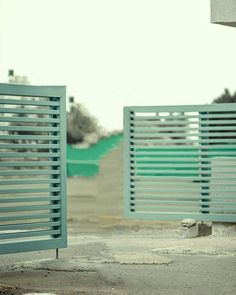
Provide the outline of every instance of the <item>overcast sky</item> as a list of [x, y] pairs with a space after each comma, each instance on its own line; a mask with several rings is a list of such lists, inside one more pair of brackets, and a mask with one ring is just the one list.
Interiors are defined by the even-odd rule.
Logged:
[[8, 69], [13, 68], [16, 74], [27, 75], [32, 84], [45, 85], [67, 85], [67, 94], [75, 96], [76, 100], [84, 104], [91, 114], [98, 118], [100, 124], [109, 129], [122, 128], [122, 109], [124, 105], [161, 105], [202, 104], [209, 103], [227, 87], [232, 91], [236, 91], [236, 57], [236, 28], [210, 24], [210, 0], [72, 0], [0, 0], [0, 82], [6, 82]]

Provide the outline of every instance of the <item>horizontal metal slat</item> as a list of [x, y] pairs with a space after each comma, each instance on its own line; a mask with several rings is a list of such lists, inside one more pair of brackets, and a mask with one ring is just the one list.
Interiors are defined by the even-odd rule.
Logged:
[[[209, 205], [212, 209], [215, 206], [219, 207], [220, 206], [235, 207], [236, 210], [236, 198], [234, 201], [230, 200], [231, 201], [211, 201], [210, 200]], [[224, 207], [221, 208], [224, 209]]]
[[0, 176], [15, 176], [32, 175], [58, 175], [60, 174], [60, 170], [45, 170], [41, 169], [39, 170], [11, 170], [1, 171], [0, 169]]
[[180, 192], [178, 192], [174, 194], [169, 193], [168, 195], [166, 192], [164, 196], [163, 193], [156, 193], [152, 192], [146, 193], [148, 192], [142, 193], [144, 192], [139, 192], [135, 194], [133, 194], [131, 193], [130, 197], [134, 196], [134, 199], [144, 198], [149, 199], [147, 198], [158, 199], [181, 199], [185, 200], [192, 199], [196, 200], [197, 199], [205, 200], [209, 200], [210, 196], [209, 195], [193, 194], [188, 194], [184, 195]]
[[235, 125], [236, 123], [236, 116], [235, 118], [231, 118], [231, 120], [229, 120], [225, 118], [219, 118], [215, 117], [215, 121], [214, 119], [207, 120], [209, 119], [203, 119], [202, 121], [202, 118], [199, 122], [202, 126], [203, 124], [210, 125], [221, 125], [219, 126], [228, 125]]
[[[218, 193], [221, 192], [223, 196], [227, 193], [235, 193], [235, 198], [236, 196], [236, 187], [235, 183], [234, 185], [227, 184], [229, 183], [223, 184], [218, 184], [219, 188], [217, 188], [217, 186], [214, 182], [212, 186], [211, 182], [208, 190], [211, 195], [214, 195], [214, 193]], [[213, 189], [212, 187], [213, 185]]]
[[19, 122], [36, 123], [60, 123], [60, 118], [37, 118], [19, 117], [12, 117], [0, 116], [0, 122]]
[[236, 148], [235, 151], [194, 151], [196, 152], [188, 151], [173, 151], [167, 152], [169, 151], [149, 152], [150, 151], [144, 152], [137, 152], [135, 151], [130, 153], [135, 156], [140, 156], [140, 155], [144, 156], [167, 155], [165, 156], [169, 155], [173, 157], [177, 157], [181, 155], [184, 156], [189, 155], [194, 156], [207, 155], [211, 156], [212, 155], [222, 156], [226, 155], [235, 155], [236, 157]]
[[227, 189], [221, 191], [217, 191], [216, 189], [216, 191], [211, 189], [211, 186], [208, 193], [210, 195], [212, 199], [223, 199], [221, 198], [235, 199], [236, 195], [235, 196], [235, 191], [231, 190], [228, 191]]
[[205, 176], [206, 175], [211, 175], [215, 176], [223, 173], [228, 176], [229, 173], [231, 175], [236, 174], [236, 170], [223, 170], [223, 169], [217, 172], [213, 172], [210, 170], [200, 170], [196, 169], [196, 170], [183, 169], [179, 170], [175, 169], [162, 169], [157, 167], [157, 169], [135, 169], [131, 169], [131, 173], [156, 173], [173, 174], [173, 173], [177, 175], [180, 174], [184, 174], [184, 175], [188, 174], [191, 175], [193, 174]]
[[221, 118], [209, 119], [211, 120], [198, 118], [197, 119], [196, 121], [196, 117], [192, 118], [180, 119], [171, 117], [171, 119], [167, 118], [164, 120], [152, 119], [154, 120], [148, 120], [139, 118], [135, 118], [129, 122], [132, 127], [135, 126], [144, 126], [146, 125], [159, 127], [157, 126], [163, 126], [184, 125], [214, 125], [224, 125], [228, 124], [229, 125], [236, 124], [236, 115], [233, 119], [232, 117], [230, 121], [225, 118]]
[[[164, 150], [162, 149], [169, 150], [177, 151], [180, 150], [184, 150], [188, 149], [190, 150], [197, 151], [203, 147], [205, 149], [207, 149], [207, 146], [201, 145], [186, 144], [184, 145], [164, 145], [166, 144], [158, 145], [151, 145], [148, 140], [145, 142], [147, 143], [143, 142], [144, 144], [142, 145], [136, 144], [132, 144], [130, 147], [130, 149], [134, 149], [145, 150], [149, 151], [150, 150]], [[236, 145], [232, 147], [236, 148]], [[145, 143], [147, 145], [144, 145]], [[225, 145], [224, 146], [225, 148]], [[213, 147], [214, 149], [214, 146]]]
[[33, 150], [40, 149], [59, 149], [60, 147], [60, 145], [58, 144], [22, 144], [19, 143], [15, 144], [0, 144], [0, 149], [15, 149], [19, 150], [20, 149], [35, 149]]
[[221, 213], [228, 214], [228, 211], [231, 215], [232, 213], [236, 214], [236, 207], [234, 208], [231, 207], [231, 208], [222, 207], [218, 208], [213, 208], [211, 206], [209, 211], [213, 213]]
[[60, 226], [61, 222], [59, 221], [54, 221], [50, 222], [44, 222], [28, 223], [14, 224], [0, 225], [0, 234], [2, 230], [17, 230], [19, 229], [24, 230], [29, 229], [42, 228], [47, 227], [51, 228], [56, 226]]
[[0, 135], [0, 140], [22, 140], [42, 140], [55, 141], [60, 140], [60, 136], [56, 135], [38, 135], [20, 135], [16, 134], [18, 135]]
[[12, 239], [28, 237], [42, 236], [51, 235], [56, 235], [60, 234], [60, 230], [41, 230], [39, 231], [32, 231], [22, 232], [12, 233], [4, 234], [0, 234], [0, 240], [3, 239]]
[[150, 161], [151, 164], [144, 163], [140, 164], [141, 163], [136, 163], [130, 164], [130, 168], [136, 169], [141, 168], [162, 168], [160, 167], [167, 168], [191, 168], [196, 169], [203, 168], [211, 168], [211, 165], [206, 165], [202, 164], [202, 165], [197, 162], [195, 162], [192, 164], [172, 163], [174, 164], [164, 163], [165, 164], [157, 163], [151, 163]]
[[[212, 193], [211, 184], [212, 183], [206, 183], [206, 186], [192, 187], [189, 188], [187, 185], [187, 187], [183, 184], [179, 187], [173, 185], [173, 189], [168, 183], [168, 187], [158, 186], [149, 185], [149, 186], [142, 187], [135, 185], [135, 187], [131, 187], [130, 190], [131, 193], [138, 193], [161, 192], [170, 193], [175, 192], [179, 192], [188, 193], [189, 192], [201, 194], [202, 193]], [[227, 188], [227, 190], [224, 188], [218, 188], [218, 190], [214, 184], [214, 188], [213, 192], [216, 193], [214, 192], [220, 193], [218, 192], [227, 193], [236, 193], [236, 187], [235, 183], [233, 186], [228, 186], [228, 184], [224, 184]]]
[[[131, 153], [131, 163], [147, 164], [150, 163], [154, 164], [161, 163], [167, 163], [174, 164], [178, 163], [183, 164], [198, 163], [203, 162], [203, 160], [200, 159], [196, 157], [185, 157], [183, 160], [183, 157], [176, 158], [164, 157], [156, 158], [158, 157], [144, 157], [140, 158], [138, 157], [134, 157]], [[211, 159], [204, 159], [204, 163], [205, 162], [207, 162], [211, 163]]]
[[11, 212], [28, 211], [34, 211], [49, 210], [60, 209], [61, 205], [59, 204], [49, 204], [47, 205], [32, 205], [18, 206], [2, 207], [0, 208], [0, 212], [4, 213], [7, 212]]
[[0, 186], [3, 185], [10, 185], [27, 184], [56, 184], [60, 183], [60, 179], [40, 179], [35, 178], [31, 179], [10, 179], [4, 180], [0, 179]]
[[59, 195], [55, 196], [51, 195], [53, 196], [42, 196], [28, 197], [24, 197], [6, 198], [0, 198], [0, 203], [16, 203], [33, 202], [39, 202], [56, 201], [60, 201], [60, 197]]
[[175, 116], [167, 114], [165, 115], [148, 115], [142, 116], [134, 114], [131, 114], [130, 116], [131, 122], [136, 121], [145, 121], [150, 120], [149, 122], [153, 122], [151, 120], [159, 120], [159, 121], [167, 119], [168, 120], [169, 118], [174, 119], [172, 122], [175, 120], [184, 120], [189, 121], [192, 119], [200, 121], [206, 120], [207, 122], [211, 122], [215, 119], [222, 119], [231, 118], [236, 120], [236, 114], [234, 110], [234, 113], [224, 113], [222, 110], [221, 113], [215, 114], [209, 114], [189, 115], [185, 115], [187, 114], [181, 115], [179, 114]]
[[145, 146], [141, 146], [135, 145], [131, 146], [131, 148], [143, 150], [155, 150], [161, 149], [177, 151], [180, 150], [185, 150], [187, 149], [195, 151], [202, 150], [207, 150], [211, 151], [217, 149], [225, 149], [223, 150], [231, 149], [235, 149], [236, 151], [236, 144], [232, 145], [232, 144], [225, 143], [227, 144], [213, 145], [190, 145], [163, 145]]
[[235, 132], [191, 132], [164, 132], [164, 129], [162, 132], [156, 133], [151, 133], [131, 132], [130, 137], [130, 138], [137, 139], [139, 138], [137, 137], [144, 138], [151, 138], [149, 139], [168, 137], [183, 137], [190, 136], [194, 137], [198, 136], [203, 137], [236, 137]]
[[[178, 207], [176, 206], [172, 206], [156, 205], [152, 204], [152, 206], [148, 205], [141, 205], [140, 208], [141, 209], [156, 211], [158, 212], [157, 208], [158, 209], [162, 211], [169, 212], [176, 212], [174, 211], [183, 212], [195, 212], [208, 211], [210, 210], [203, 209], [199, 206], [191, 206], [193, 207], [187, 206], [189, 207], [185, 206]], [[132, 207], [137, 207], [134, 205], [130, 205], [132, 209]]]
[[231, 130], [236, 131], [236, 126], [209, 126], [207, 127], [201, 127], [199, 128], [200, 132], [202, 132], [209, 131], [207, 132], [216, 131], [229, 131], [227, 130], [233, 131]]
[[[199, 138], [193, 139], [171, 139], [173, 138], [166, 139], [162, 138], [158, 139], [148, 139], [145, 138], [141, 139], [129, 139], [129, 142], [132, 148], [133, 145], [144, 144], [147, 146], [148, 146], [152, 144], [157, 144], [162, 145], [167, 144], [164, 146], [168, 146], [169, 144], [177, 146], [181, 143], [181, 146], [185, 146], [182, 143], [186, 144], [187, 143], [191, 144], [192, 146], [197, 145], [198, 145], [202, 142]], [[208, 142], [208, 140], [205, 141]]]
[[128, 111], [136, 114], [138, 113], [142, 114], [145, 113], [172, 113], [170, 114], [177, 113], [193, 113], [191, 114], [199, 113], [199, 115], [206, 115], [209, 113], [214, 113], [216, 116], [215, 112], [220, 112], [224, 113], [229, 112], [236, 111], [236, 107], [234, 103], [221, 103], [223, 104], [219, 104], [191, 105], [178, 105], [172, 106], [168, 105], [162, 106], [133, 106], [127, 107]]
[[[195, 175], [197, 176], [202, 175], [202, 176], [206, 175], [210, 176], [211, 175], [211, 171], [202, 171], [196, 170], [198, 171], [190, 170], [186, 170], [182, 171], [178, 170], [164, 170], [160, 169], [152, 170], [139, 170], [135, 169], [137, 170], [131, 170], [131, 173], [135, 173], [139, 175], [152, 174], [165, 174], [165, 175], [169, 174], [173, 174], [178, 176], [179, 175], [184, 175], [188, 174], [192, 176]], [[232, 172], [229, 174], [233, 174]]]
[[137, 194], [131, 194], [130, 197], [131, 201], [135, 202], [135, 200], [141, 199], [154, 201], [156, 200], [171, 201], [175, 200], [180, 201], [187, 201], [191, 200], [198, 201], [203, 201], [205, 205], [207, 201], [208, 202], [219, 202], [223, 200], [223, 201], [230, 202], [235, 202], [235, 196], [229, 195], [224, 195], [224, 197], [210, 194], [211, 195], [204, 195], [200, 194], [196, 195], [192, 195], [188, 194], [189, 195], [177, 194], [167, 194], [147, 193], [139, 193]]
[[38, 86], [26, 85], [22, 85], [7, 83], [1, 83], [1, 95], [13, 96], [32, 97], [40, 97], [52, 100], [58, 100], [65, 95], [65, 87], [63, 86]]
[[[205, 187], [203, 184], [197, 186], [193, 184], [189, 186], [183, 183], [179, 186], [174, 185], [174, 183], [167, 183], [166, 186], [161, 184], [161, 182], [159, 186], [157, 185], [148, 185], [145, 181], [145, 185], [139, 185], [139, 183], [136, 184], [129, 189], [130, 193], [137, 192], [145, 193], [148, 192], [154, 192], [152, 191], [163, 193], [161, 192], [168, 193], [174, 193], [172, 192], [180, 193], [178, 192], [185, 193], [195, 193], [199, 195], [204, 194], [208, 194], [212, 196], [216, 193], [216, 194], [220, 193], [224, 194], [226, 190], [222, 185], [218, 185], [218, 187], [214, 185], [214, 190], [212, 190], [211, 183], [206, 183]], [[231, 185], [225, 184], [225, 186], [227, 189], [227, 193], [236, 193], [236, 188], [235, 184], [230, 186]]]
[[24, 167], [29, 166], [31, 167], [36, 166], [34, 167], [43, 166], [60, 166], [60, 161], [24, 161], [6, 162], [2, 161], [4, 162], [0, 162], [0, 167]]
[[20, 98], [22, 99], [0, 99], [0, 104], [20, 105], [26, 105], [43, 106], [54, 106], [52, 107], [60, 106], [60, 102], [59, 101], [43, 100], [36, 100], [30, 99], [32, 100], [27, 100]]
[[23, 189], [8, 189], [6, 190], [2, 189], [0, 190], [0, 194], [13, 194], [30, 193], [51, 192], [59, 192], [60, 190], [60, 188], [56, 188], [56, 187], [54, 188], [39, 188]]
[[[203, 177], [181, 176], [131, 176], [131, 181], [134, 180], [141, 180], [146, 179], [144, 180], [151, 179], [159, 179], [171, 181], [184, 178], [186, 180], [190, 180], [202, 182], [207, 181], [214, 180], [218, 180], [218, 181], [222, 179], [222, 177], [221, 176], [217, 177], [209, 177], [205, 176]], [[233, 177], [227, 177], [227, 180], [235, 180], [235, 176], [231, 176]]]
[[152, 199], [138, 198], [134, 199], [136, 200], [131, 200], [130, 203], [135, 204], [145, 204], [154, 203], [180, 205], [186, 205], [190, 204], [198, 206], [202, 206], [202, 205], [206, 206], [210, 206], [210, 207], [215, 205], [220, 206], [218, 205], [229, 206], [236, 206], [236, 202], [214, 201], [211, 200], [207, 201], [203, 201], [202, 199], [190, 200], [191, 201], [184, 199], [178, 199], [170, 200], [156, 199], [150, 200]]
[[[196, 131], [201, 130], [207, 130], [209, 129], [204, 129], [204, 127], [200, 128], [201, 127], [182, 127], [172, 126], [154, 127], [148, 126], [144, 127], [137, 127], [135, 126], [130, 128], [131, 132], [138, 133], [145, 133], [163, 132], [167, 133], [170, 132], [172, 133], [173, 131], [176, 132]], [[219, 129], [222, 130], [224, 129]], [[234, 128], [235, 130], [235, 127]]]
[[[144, 116], [130, 115], [130, 120], [131, 124], [134, 123], [146, 123], [144, 122], [151, 123], [157, 123], [157, 124], [161, 123], [165, 124], [166, 123], [175, 124], [179, 124], [179, 122], [188, 122], [190, 123], [203, 122], [207, 124], [213, 124], [216, 122], [230, 121], [231, 122], [235, 120], [236, 120], [236, 115], [235, 113], [229, 114], [219, 113], [221, 114], [211, 114], [185, 115], [169, 115], [161, 116], [157, 114], [156, 116]], [[229, 118], [233, 120], [228, 120]]]
[[[135, 114], [131, 114], [130, 117], [132, 123], [132, 119], [135, 120], [140, 120], [138, 121], [147, 120], [160, 120], [160, 121], [166, 118], [168, 119], [169, 118], [169, 114], [165, 115], [161, 115], [161, 116], [157, 114], [158, 115], [148, 115], [142, 116]], [[198, 119], [199, 117], [199, 115], [181, 115], [179, 114], [175, 116], [172, 116], [170, 117], [176, 119], [181, 120]]]
[[160, 128], [161, 127], [154, 127], [150, 126], [142, 127], [137, 127], [135, 126], [130, 128], [130, 131], [136, 133], [146, 133], [146, 131], [149, 135], [149, 133], [160, 132], [166, 132], [164, 133], [170, 132], [172, 133], [173, 131], [179, 132], [183, 132], [185, 133], [187, 131], [195, 131], [193, 132], [200, 130], [200, 128], [192, 127], [180, 127], [172, 126], [164, 127], [164, 126]]
[[61, 213], [50, 213], [32, 214], [25, 214], [25, 213], [20, 215], [4, 216], [0, 216], [0, 222], [16, 221], [19, 220], [44, 219], [59, 218], [61, 217]]
[[144, 193], [155, 192], [159, 193], [163, 192], [167, 193], [171, 193], [175, 192], [180, 193], [187, 193], [189, 192], [196, 193], [200, 194], [201, 192], [200, 186], [198, 189], [179, 188], [177, 188], [173, 187], [172, 189], [168, 187], [164, 189], [162, 189], [158, 187], [140, 188], [138, 188], [134, 187], [136, 188], [131, 188], [130, 191], [132, 193]]
[[27, 114], [37, 114], [54, 115], [59, 115], [60, 113], [60, 111], [58, 110], [42, 109], [34, 108], [0, 108], [0, 113], [10, 113]]
[[223, 109], [220, 113], [216, 114], [202, 114], [200, 115], [201, 119], [207, 120], [208, 118], [212, 119], [221, 118], [231, 118], [236, 119], [236, 117], [235, 110], [232, 111], [235, 113], [224, 113]]
[[30, 153], [26, 151], [27, 152], [18, 152], [14, 153], [10, 152], [0, 153], [0, 158], [29, 158], [27, 157], [34, 158], [52, 158], [56, 157], [56, 158], [60, 156], [60, 153], [56, 152], [47, 153], [49, 152], [37, 153], [39, 152]]
[[60, 131], [60, 129], [59, 127], [55, 127], [39, 126], [0, 126], [0, 131], [21, 131], [42, 132], [46, 132], [50, 131], [52, 132], [56, 132]]
[[146, 188], [151, 187], [166, 188], [167, 185], [170, 189], [172, 186], [177, 189], [180, 188], [182, 189], [184, 186], [184, 188], [188, 187], [196, 189], [200, 189], [201, 188], [201, 184], [197, 183], [193, 183], [192, 181], [187, 182], [186, 179], [182, 179], [182, 181], [172, 181], [171, 179], [171, 182], [167, 181], [163, 181], [163, 180], [161, 177], [160, 179], [148, 180], [144, 179], [140, 181], [141, 180], [134, 181], [136, 182], [131, 182], [130, 186], [132, 189], [132, 186], [136, 188]]
[[[234, 180], [234, 181], [231, 181], [229, 182], [228, 178], [222, 180], [222, 177], [220, 182], [213, 182], [214, 184], [214, 188], [217, 192], [219, 190], [215, 189], [219, 186], [219, 187], [226, 186], [227, 186], [228, 191], [231, 187], [236, 188], [236, 182], [233, 182], [236, 181], [236, 177]], [[222, 188], [222, 190], [226, 191], [225, 190], [225, 189]], [[212, 180], [216, 180], [215, 178]]]
[[[199, 164], [201, 163], [200, 160], [198, 164], [198, 162], [191, 163], [193, 164], [175, 163], [163, 163], [165, 164], [159, 163], [155, 163], [147, 164], [141, 163], [143, 164], [137, 163], [132, 163], [131, 162], [130, 167], [135, 169], [140, 168], [150, 168], [154, 167], [159, 168], [159, 167], [168, 168], [177, 168], [175, 169], [182, 168], [191, 168], [195, 170], [198, 169], [202, 168], [206, 169], [207, 168], [211, 169], [213, 165], [211, 164]], [[218, 163], [214, 164], [214, 167], [218, 167], [219, 168], [223, 171], [234, 168], [236, 168], [236, 163], [232, 163], [228, 166], [225, 166], [225, 163], [221, 162], [223, 163]], [[180, 169], [183, 170], [185, 169]], [[190, 171], [192, 170], [187, 170]]]
[[[143, 125], [144, 129], [146, 127], [145, 125], [156, 127], [165, 127], [177, 125], [180, 127], [181, 127], [181, 125], [185, 126], [194, 125], [198, 125], [200, 121], [197, 119], [196, 121], [194, 117], [192, 121], [189, 119], [183, 119], [173, 118], [173, 121], [171, 116], [171, 119], [168, 118], [164, 120], [160, 120], [156, 119], [152, 120], [148, 120], [139, 118], [132, 120], [130, 122], [131, 127], [142, 127]], [[204, 122], [205, 124], [205, 121]]]
[[[177, 147], [178, 145], [182, 147], [186, 146], [182, 144], [192, 144], [192, 146], [196, 145], [197, 146], [205, 143], [209, 145], [209, 143], [211, 147], [216, 143], [222, 143], [227, 144], [231, 143], [236, 143], [236, 139], [227, 139], [227, 143], [224, 141], [226, 140], [222, 138], [218, 139], [208, 138], [210, 139], [203, 139], [199, 138], [193, 139], [174, 139], [170, 138], [170, 139], [131, 139], [128, 141], [132, 144], [131, 145], [145, 144], [149, 146], [150, 146], [151, 142], [153, 144], [160, 144], [162, 145], [167, 144], [164, 146], [169, 146], [169, 144], [173, 145]], [[178, 144], [180, 144], [181, 142], [181, 145]]]
[[[154, 203], [162, 204], [179, 205], [190, 205], [201, 206], [201, 200], [193, 201], [180, 201], [182, 200], [175, 201], [171, 200], [173, 201], [161, 200], [150, 200], [140, 199], [136, 199], [134, 203], [135, 204], [151, 204], [149, 203], [156, 204]], [[131, 202], [132, 204], [132, 201]]]

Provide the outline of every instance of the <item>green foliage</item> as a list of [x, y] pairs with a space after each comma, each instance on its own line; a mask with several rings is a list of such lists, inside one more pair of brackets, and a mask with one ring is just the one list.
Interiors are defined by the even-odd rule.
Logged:
[[[214, 102], [212, 103], [236, 103], [236, 93], [235, 91], [232, 95], [229, 90], [230, 89], [225, 88], [224, 93], [220, 96], [212, 101]], [[217, 124], [212, 124], [209, 126], [214, 127], [214, 126], [218, 127], [222, 126], [225, 127], [235, 127], [234, 120], [234, 118], [224, 118], [229, 121], [232, 120], [232, 124], [224, 124], [222, 117], [218, 118], [216, 117], [211, 120], [217, 121], [218, 119], [219, 123]], [[212, 132], [213, 131], [209, 132], [213, 135], [208, 138], [210, 139], [222, 139], [226, 141], [229, 139], [235, 139], [235, 136], [228, 136], [227, 134], [228, 132], [232, 132], [232, 130], [221, 130], [220, 132], [224, 134], [225, 134], [225, 136], [217, 137], [219, 136], [214, 136], [214, 131]], [[225, 114], [235, 114], [235, 111], [227, 111], [229, 112], [225, 112]], [[211, 112], [211, 114], [218, 114], [218, 112]]]
[[236, 103], [236, 90], [232, 96], [229, 90], [230, 89], [225, 88], [224, 93], [220, 96], [212, 101], [214, 102], [212, 103]]
[[123, 133], [118, 133], [120, 134], [113, 135], [109, 137], [101, 139], [95, 144], [87, 148], [81, 148], [79, 149], [67, 144], [67, 176], [79, 176], [92, 177], [97, 175], [99, 171], [100, 167], [99, 162], [109, 151], [118, 146], [118, 145], [123, 139]]

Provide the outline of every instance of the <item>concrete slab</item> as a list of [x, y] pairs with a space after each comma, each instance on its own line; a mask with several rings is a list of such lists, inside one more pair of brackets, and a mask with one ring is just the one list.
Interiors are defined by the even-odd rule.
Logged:
[[125, 264], [145, 264], [150, 265], [148, 264], [161, 265], [168, 265], [174, 261], [174, 260], [171, 259], [164, 256], [157, 255], [153, 253], [143, 253], [141, 256], [140, 253], [130, 253], [128, 254], [115, 254], [115, 258], [114, 263]]
[[73, 272], [89, 272], [96, 271], [96, 269], [93, 265], [93, 264], [89, 263], [87, 258], [73, 258], [69, 259], [46, 259], [34, 260], [28, 261], [21, 263], [12, 264], [11, 269], [12, 270], [26, 269], [33, 270], [48, 270], [52, 271]]

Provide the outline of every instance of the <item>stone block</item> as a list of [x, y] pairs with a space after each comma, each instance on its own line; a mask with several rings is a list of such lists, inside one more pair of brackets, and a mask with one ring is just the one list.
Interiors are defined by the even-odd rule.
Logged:
[[185, 226], [181, 226], [180, 229], [180, 237], [183, 238], [194, 238], [199, 236], [198, 224], [196, 222], [196, 224], [190, 227]]

